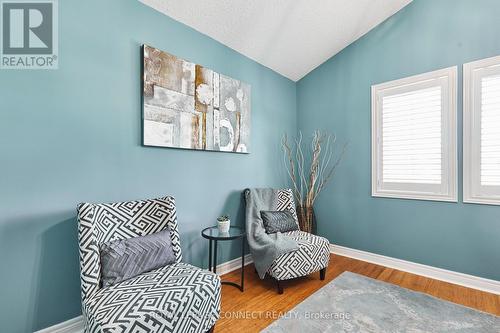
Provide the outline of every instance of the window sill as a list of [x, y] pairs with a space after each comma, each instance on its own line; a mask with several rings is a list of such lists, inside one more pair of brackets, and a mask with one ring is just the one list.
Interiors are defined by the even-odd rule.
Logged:
[[377, 198], [377, 197], [382, 198], [405, 199], [414, 200], [431, 201], [446, 202], [457, 203], [458, 199], [456, 195], [455, 196], [451, 195], [439, 195], [415, 193], [409, 193], [378, 191], [376, 192], [372, 192], [372, 197]]

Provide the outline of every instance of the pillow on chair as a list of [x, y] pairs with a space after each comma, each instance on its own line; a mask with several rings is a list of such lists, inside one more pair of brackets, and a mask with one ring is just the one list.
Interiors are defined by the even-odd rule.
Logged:
[[126, 239], [105, 243], [100, 245], [101, 271], [101, 275], [102, 287], [107, 287], [144, 273], [177, 262], [172, 248], [170, 230], [164, 230], [153, 234]]
[[264, 228], [268, 234], [279, 232], [286, 232], [290, 231], [299, 230], [299, 228], [292, 213], [288, 211], [261, 211], [261, 216], [263, 220]]

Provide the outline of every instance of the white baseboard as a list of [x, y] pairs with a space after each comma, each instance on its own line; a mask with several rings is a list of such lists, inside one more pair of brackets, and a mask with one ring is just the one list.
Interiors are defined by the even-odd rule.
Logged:
[[[223, 275], [238, 269], [240, 269], [241, 265], [241, 257], [239, 257], [221, 264], [217, 265], [217, 275]], [[245, 266], [251, 263], [253, 263], [253, 260], [251, 254], [247, 254], [246, 256], [245, 254]]]
[[[77, 317], [35, 332], [33, 333], [83, 333], [84, 328], [83, 323], [83, 318], [81, 315]], [[217, 265], [217, 274], [220, 276], [228, 273], [240, 268], [241, 266], [241, 256], [232, 260], [225, 262], [221, 264]], [[247, 254], [245, 257], [245, 266], [253, 262], [251, 255]]]
[[49, 327], [35, 332], [36, 333], [83, 333], [84, 329], [83, 322], [83, 318], [81, 315], [79, 316], [66, 321]]
[[372, 263], [407, 272], [443, 281], [500, 295], [500, 281], [492, 280], [488, 279], [430, 266], [425, 265], [385, 256], [350, 248], [337, 245], [331, 243], [330, 248], [331, 253], [356, 259]]

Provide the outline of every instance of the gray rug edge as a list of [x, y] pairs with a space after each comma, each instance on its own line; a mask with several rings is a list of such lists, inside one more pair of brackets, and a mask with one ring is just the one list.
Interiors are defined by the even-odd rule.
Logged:
[[[375, 281], [382, 284], [389, 285], [392, 287], [403, 290], [411, 291], [411, 292], [422, 295], [424, 297], [430, 298], [438, 301], [447, 303], [451, 305], [459, 307], [477, 312], [487, 316], [490, 316], [494, 318], [500, 318], [500, 316], [474, 308], [470, 307], [457, 303], [452, 302], [423, 292], [399, 286], [399, 285], [369, 277], [364, 275], [349, 271], [344, 271], [319, 289], [310, 295], [305, 299], [286, 312], [287, 313], [294, 310], [314, 295], [319, 293], [325, 288], [327, 288], [338, 279], [344, 276], [351, 275], [355, 276], [362, 279], [368, 280]], [[265, 331], [269, 328], [276, 322], [281, 319], [277, 319], [261, 330], [261, 333]], [[433, 279], [433, 280], [440, 281], [440, 280]]]
[[[482, 314], [500, 318], [500, 316], [474, 308], [458, 303], [457, 303], [431, 295], [427, 293], [408, 288], [402, 287], [399, 285], [381, 280], [369, 277], [364, 275], [349, 271], [345, 271], [334, 279], [314, 293], [307, 297], [311, 296], [320, 290], [327, 286], [338, 278], [347, 273], [347, 275], [355, 275], [359, 277], [367, 279], [372, 280], [388, 285], [390, 285], [399, 289], [408, 290], [415, 293], [443, 302], [456, 306], [467, 309], [482, 313]], [[470, 289], [477, 290], [472, 288], [462, 286], [448, 282], [430, 278], [428, 278], [436, 281], [443, 282]]]

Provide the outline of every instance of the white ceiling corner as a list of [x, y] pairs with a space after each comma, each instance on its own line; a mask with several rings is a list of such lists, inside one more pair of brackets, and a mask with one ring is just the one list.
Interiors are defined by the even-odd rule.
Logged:
[[297, 81], [318, 66], [411, 2], [411, 0], [251, 0], [140, 0], [141, 2], [206, 35], [292, 80]]

